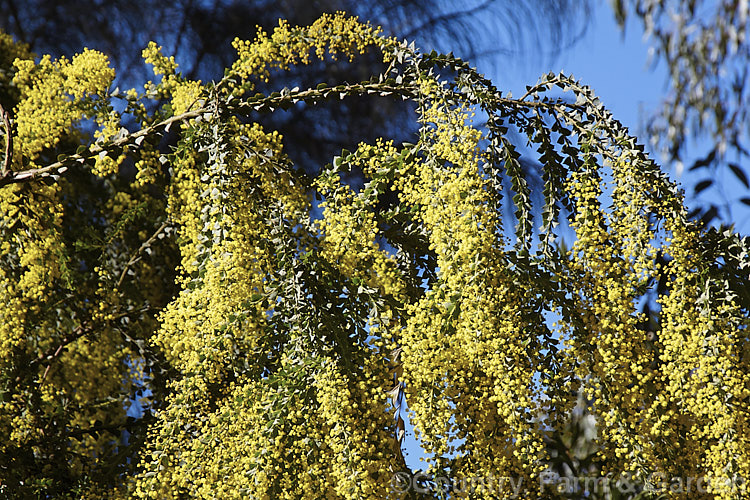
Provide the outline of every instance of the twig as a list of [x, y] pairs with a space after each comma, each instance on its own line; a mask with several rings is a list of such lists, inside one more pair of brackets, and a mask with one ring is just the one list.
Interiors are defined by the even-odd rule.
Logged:
[[[4, 176], [0, 177], [0, 187], [14, 183], [22, 183], [36, 178], [47, 177], [62, 173], [66, 170], [68, 165], [76, 162], [81, 163], [101, 152], [107, 150], [103, 147], [97, 146], [92, 146], [87, 154], [72, 154], [61, 160], [43, 167], [14, 172], [6, 172]], [[106, 145], [108, 147], [118, 147], [123, 146], [129, 143], [136, 143], [137, 139], [147, 136], [160, 128], [166, 128], [175, 122], [186, 120], [197, 117], [209, 110], [202, 108], [174, 116], [155, 124], [127, 135]]]
[[[63, 354], [67, 346], [91, 333], [94, 329], [92, 325], [83, 322], [77, 326], [68, 334], [61, 339], [53, 346], [48, 349], [31, 360], [25, 368], [30, 368], [46, 362], [47, 365], [40, 381], [40, 385], [44, 381], [50, 369], [52, 362]], [[145, 307], [135, 311], [122, 313], [114, 317], [114, 321], [126, 317], [134, 313], [144, 313], [149, 311], [151, 307]], [[15, 380], [17, 384], [22, 380], [22, 376], [18, 375]]]
[[[124, 136], [104, 146], [92, 146], [86, 154], [72, 154], [61, 160], [45, 166], [16, 172], [7, 171], [4, 176], [0, 176], [0, 187], [14, 183], [20, 183], [39, 178], [48, 177], [63, 173], [72, 163], [81, 163], [112, 147], [120, 147], [132, 143], [139, 144], [138, 139], [145, 137], [157, 130], [168, 128], [172, 123], [193, 119], [211, 111], [210, 109], [204, 107], [173, 116], [150, 126]], [[285, 101], [306, 100], [320, 98], [324, 99], [334, 95], [340, 95], [345, 93], [358, 94], [383, 92], [390, 94], [406, 96], [413, 90], [382, 82], [378, 83], [368, 83], [345, 85], [293, 92], [286, 95], [277, 95], [265, 96], [260, 99], [241, 103], [233, 108], [239, 112], [244, 112], [261, 110], [265, 106], [275, 107]]]
[[67, 437], [79, 439], [87, 435], [94, 435], [105, 432], [116, 435], [123, 430], [130, 432], [134, 427], [145, 427], [146, 423], [141, 421], [143, 419], [133, 419], [135, 420], [107, 425], [101, 423], [97, 424], [95, 423], [91, 428], [82, 428], [71, 430], [66, 433]]
[[9, 115], [0, 103], [0, 117], [2, 118], [5, 130], [5, 155], [2, 168], [0, 172], [0, 178], [3, 179], [12, 175], [11, 171], [13, 143], [13, 136], [10, 122]]
[[332, 86], [326, 86], [319, 88], [310, 88], [303, 90], [293, 90], [282, 93], [274, 93], [268, 96], [263, 96], [258, 99], [250, 98], [229, 108], [241, 113], [268, 109], [272, 110], [286, 102], [294, 104], [300, 101], [309, 102], [314, 102], [319, 99], [323, 100], [338, 97], [368, 94], [379, 94], [384, 96], [391, 95], [400, 96], [405, 99], [416, 94], [418, 90], [415, 85], [398, 85], [392, 77], [380, 82], [365, 82]]
[[[251, 98], [243, 102], [227, 106], [228, 109], [241, 114], [255, 111], [272, 110], [286, 102], [295, 103], [300, 101], [313, 102], [319, 99], [367, 94], [398, 95], [404, 100], [418, 92], [414, 86], [404, 86], [386, 80], [381, 82], [365, 82], [297, 91], [288, 91], [282, 94], [274, 94], [256, 99]], [[173, 123], [192, 119], [212, 111], [208, 108], [202, 107], [166, 119], [150, 126], [124, 136], [104, 146], [93, 145], [85, 154], [72, 154], [61, 160], [43, 167], [14, 172], [5, 168], [10, 164], [6, 154], [6, 165], [0, 177], [0, 188], [8, 184], [25, 182], [37, 178], [49, 177], [63, 173], [72, 163], [81, 163], [112, 147], [120, 147], [129, 144], [140, 144], [139, 140], [160, 129], [166, 129]], [[493, 101], [498, 105], [523, 108], [543, 108], [565, 114], [568, 110], [580, 110], [580, 106], [563, 102], [526, 101], [504, 98], [498, 98]]]
[[[61, 355], [65, 347], [73, 342], [86, 335], [90, 331], [82, 324], [73, 329], [71, 333], [67, 335], [62, 339], [57, 347], [52, 347], [33, 360], [31, 364], [35, 364], [47, 362], [44, 372], [40, 380], [39, 385], [41, 386], [44, 382], [50, 370], [53, 360]], [[20, 381], [20, 375], [15, 381]]]
[[141, 245], [131, 257], [128, 262], [125, 266], [121, 273], [115, 288], [119, 290], [123, 282], [127, 272], [130, 267], [134, 264], [140, 259], [139, 255], [147, 248], [151, 245], [151, 244], [158, 236], [169, 224], [166, 221], [159, 226], [159, 227], [151, 237]]
[[37, 358], [33, 360], [31, 364], [40, 363], [44, 361], [50, 361], [61, 354], [63, 348], [67, 345], [84, 336], [89, 330], [84, 327], [84, 323], [72, 329], [71, 333], [62, 338], [58, 346], [50, 348], [44, 352], [40, 354]]

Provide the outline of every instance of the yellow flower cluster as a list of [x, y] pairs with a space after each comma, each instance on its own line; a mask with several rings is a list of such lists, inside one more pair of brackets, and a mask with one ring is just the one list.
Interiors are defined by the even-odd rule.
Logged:
[[14, 82], [23, 89], [24, 100], [17, 106], [17, 129], [20, 152], [26, 156], [33, 158], [44, 148], [50, 148], [57, 144], [62, 136], [77, 118], [74, 107], [64, 92], [64, 77], [59, 70], [59, 65], [52, 62], [50, 56], [44, 56], [37, 66], [31, 61], [16, 61], [17, 72]]
[[87, 49], [74, 57], [71, 61], [64, 57], [54, 61], [49, 56], [45, 56], [36, 64], [30, 60], [16, 60], [15, 64], [16, 72], [13, 81], [20, 89], [22, 98], [16, 108], [17, 145], [18, 153], [33, 162], [42, 151], [56, 146], [64, 136], [72, 131], [72, 126], [81, 119], [101, 115], [102, 122], [108, 122], [109, 111], [97, 105], [106, 94], [115, 76], [114, 70], [109, 65], [108, 58], [101, 53]]
[[173, 179], [169, 187], [169, 202], [167, 206], [167, 212], [170, 217], [180, 229], [180, 236], [183, 241], [180, 248], [181, 254], [181, 269], [187, 274], [194, 272], [197, 268], [198, 260], [198, 241], [202, 227], [199, 214], [195, 214], [195, 207], [201, 206], [201, 196], [204, 191], [204, 187], [201, 183], [201, 175], [198, 164], [199, 158], [198, 152], [194, 150], [186, 150], [183, 154], [175, 156], [171, 164], [173, 171]]
[[[437, 255], [438, 281], [419, 302], [408, 308], [406, 327], [401, 333], [403, 376], [412, 419], [423, 446], [432, 456], [433, 466], [440, 467], [450, 461], [457, 478], [481, 475], [521, 476], [529, 480], [540, 472], [539, 461], [544, 455], [544, 445], [534, 420], [539, 402], [534, 400], [536, 363], [528, 347], [537, 331], [529, 322], [530, 311], [524, 309], [530, 298], [523, 284], [515, 282], [507, 271], [503, 250], [505, 243], [503, 236], [494, 232], [498, 215], [489, 209], [490, 201], [485, 179], [479, 168], [482, 156], [478, 145], [483, 135], [470, 124], [471, 112], [461, 107], [452, 108], [437, 100], [423, 107], [422, 121], [430, 125], [426, 133], [427, 157], [405, 169], [394, 183], [403, 202], [418, 209], [417, 215], [429, 236], [430, 248]], [[435, 84], [422, 86], [431, 96], [441, 91]]]
[[[212, 498], [221, 491], [232, 497], [262, 478], [248, 476], [248, 468], [237, 468], [237, 453], [247, 450], [241, 463], [254, 464], [253, 454], [266, 443], [248, 440], [248, 433], [261, 424], [260, 387], [249, 379], [233, 388], [222, 389], [212, 402], [219, 407], [198, 431], [194, 450], [173, 449], [172, 429], [180, 422], [195, 420], [195, 413], [207, 405], [208, 386], [220, 385], [234, 365], [252, 359], [263, 346], [262, 336], [266, 326], [265, 310], [260, 303], [248, 305], [249, 298], [266, 290], [274, 264], [262, 242], [271, 240], [261, 206], [265, 199], [278, 199], [289, 217], [303, 213], [309, 205], [307, 197], [287, 171], [277, 174], [274, 163], [282, 160], [280, 135], [276, 132], [266, 134], [258, 124], [246, 125], [232, 120], [226, 133], [228, 152], [226, 168], [231, 169], [231, 182], [224, 182], [221, 172], [213, 172], [203, 156], [192, 149], [176, 155], [169, 204], [170, 214], [180, 224], [184, 290], [163, 312], [161, 328], [155, 339], [173, 366], [189, 378], [174, 387], [176, 395], [162, 415], [163, 426], [156, 429], [152, 448], [162, 464], [164, 460], [177, 460], [158, 476], [159, 488], [152, 490], [150, 480], [145, 477], [137, 482], [138, 495], [167, 498], [186, 490], [199, 497]], [[245, 318], [228, 324], [228, 317], [239, 315]], [[192, 284], [196, 273], [201, 273], [200, 286]], [[259, 151], [274, 151], [273, 158], [260, 155]], [[320, 491], [319, 484], [313, 483], [311, 491]], [[226, 353], [244, 353], [240, 359]], [[219, 241], [205, 240], [219, 234]], [[251, 389], [256, 398], [244, 396]]]
[[75, 55], [69, 65], [61, 60], [58, 63], [66, 80], [64, 85], [67, 92], [74, 97], [74, 100], [81, 100], [85, 95], [104, 97], [114, 78], [115, 72], [109, 65], [109, 60], [107, 56], [97, 51], [85, 49], [82, 53]]
[[199, 81], [185, 81], [176, 84], [172, 91], [172, 111], [175, 116], [194, 108], [203, 94], [204, 88]]
[[[399, 301], [403, 301], [404, 285], [399, 275], [395, 258], [379, 247], [376, 240], [379, 232], [374, 214], [377, 198], [365, 199], [363, 193], [354, 194], [350, 187], [341, 183], [337, 175], [335, 191], [331, 191], [330, 180], [319, 183], [320, 193], [331, 198], [321, 203], [323, 209], [323, 219], [318, 223], [321, 230], [325, 234], [323, 242], [323, 255], [326, 260], [334, 264], [344, 275], [361, 279], [368, 285], [379, 290], [385, 296], [391, 295]], [[383, 152], [385, 157], [396, 150], [391, 149]], [[366, 145], [362, 145], [359, 149], [371, 149]]]
[[4, 72], [11, 68], [16, 59], [24, 60], [33, 58], [30, 52], [27, 44], [14, 41], [12, 36], [4, 32], [0, 32], [0, 67], [2, 67]]
[[[213, 190], [211, 175], [205, 171], [205, 158], [191, 148], [175, 156], [172, 164], [173, 180], [170, 186], [170, 201], [167, 209], [170, 216], [180, 227], [181, 237], [182, 269], [187, 274], [194, 272], [198, 264], [198, 248], [204, 244], [200, 241], [204, 224], [202, 217], [215, 217], [223, 208], [219, 206], [206, 207], [202, 213], [201, 208], [206, 201], [205, 194]], [[234, 154], [242, 159], [237, 164], [242, 176], [247, 176], [257, 182], [267, 198], [278, 200], [289, 215], [303, 212], [309, 204], [309, 198], [300, 188], [288, 171], [277, 172], [274, 159], [265, 158], [263, 151], [275, 151], [281, 160], [282, 136], [276, 131], [266, 133], [259, 124], [242, 124], [237, 120], [231, 120], [227, 135], [233, 142]], [[255, 233], [257, 210], [246, 205], [250, 202], [238, 197], [237, 202], [252, 213], [244, 216], [243, 223], [250, 226], [247, 233], [237, 227], [238, 233], [249, 237]], [[228, 230], [239, 223], [232, 213], [227, 215], [222, 224]], [[246, 189], [246, 184], [237, 175], [231, 189], [239, 193]], [[252, 243], [251, 250], [256, 248], [258, 244]], [[239, 207], [234, 214], [241, 214]]]
[[[74, 258], [79, 243], [86, 244], [77, 222], [82, 208], [80, 187], [61, 178], [51, 185], [34, 181], [0, 188], [0, 299], [4, 305], [0, 314], [0, 370], [4, 379], [0, 404], [0, 454], [18, 460], [2, 471], [3, 488], [13, 487], [14, 469], [22, 469], [28, 457], [65, 457], [63, 466], [72, 477], [93, 476], [112, 454], [112, 438], [107, 432], [86, 432], [97, 423], [114, 426], [125, 422], [125, 401], [123, 387], [131, 382], [127, 359], [136, 357], [112, 322], [116, 299], [110, 278], [96, 270], [82, 279], [83, 269], [91, 271], [92, 262]], [[55, 146], [76, 136], [75, 123], [91, 117], [98, 123], [109, 122], [105, 128], [118, 130], [119, 117], [108, 108], [107, 92], [115, 74], [104, 55], [87, 49], [71, 59], [52, 60], [48, 55], [35, 64], [23, 45], [12, 45], [7, 35], [0, 35], [0, 81], [12, 76], [14, 85], [0, 85], [12, 90], [10, 97], [17, 100], [13, 109], [5, 100], [9, 95], [0, 95], [6, 108], [14, 115], [17, 135], [14, 139], [13, 170], [20, 170], [51, 159]], [[22, 479], [29, 484], [43, 484], [54, 465], [46, 462], [35, 476]], [[88, 493], [100, 492], [100, 497], [116, 497], [109, 487], [106, 492], [96, 485]], [[96, 168], [112, 172], [110, 160], [101, 159]], [[6, 56], [18, 57], [11, 67], [5, 60]]]
[[[35, 447], [37, 454], [47, 453], [43, 447], [49, 440], [44, 434], [45, 423], [59, 417], [60, 408], [76, 408], [75, 415], [65, 424], [75, 428], [91, 428], [96, 421], [114, 423], [125, 418], [124, 401], [117, 397], [127, 376], [127, 366], [122, 360], [133, 354], [123, 344], [123, 340], [115, 329], [101, 327], [90, 340], [63, 344], [61, 340], [81, 324], [67, 316], [59, 296], [69, 293], [65, 255], [68, 251], [63, 232], [65, 185], [61, 183], [55, 185], [31, 184], [10, 186], [0, 190], [0, 226], [9, 237], [2, 244], [5, 265], [0, 269], [0, 299], [6, 305], [0, 313], [0, 369], [5, 373], [11, 372], [18, 359], [35, 359], [43, 353], [54, 353], [51, 360], [37, 366], [34, 384], [38, 401], [30, 400], [22, 391], [0, 401], [0, 452]], [[108, 435], [82, 435], [66, 445], [72, 459], [69, 466], [77, 474], [86, 474], [91, 463], [90, 457], [104, 453], [111, 445]], [[110, 306], [102, 301], [103, 309], [97, 307], [95, 313], [86, 316], [87, 321], [96, 322], [107, 318], [106, 309]], [[85, 310], [87, 304], [79, 304], [79, 310]], [[61, 317], [53, 314], [62, 309]]]
[[106, 114], [102, 113], [98, 114], [95, 119], [100, 128], [94, 131], [94, 137], [105, 142], [111, 140], [121, 129], [121, 117], [119, 113], [113, 110]]
[[150, 41], [146, 48], [142, 52], [142, 57], [146, 63], [152, 65], [155, 75], [159, 75], [170, 76], [175, 74], [178, 66], [173, 56], [168, 57], [163, 55], [162, 50], [154, 41]]
[[[307, 385], [301, 395], [291, 393], [290, 388], [257, 381], [226, 385], [217, 404], [208, 402], [209, 387], [200, 376], [177, 383], [164, 420], [171, 423], [166, 433], [156, 436], [152, 464], [158, 464], [159, 473], [142, 478], [136, 487], [135, 495], [145, 498], [179, 498], [185, 494], [198, 498], [334, 498], [388, 498], [393, 466], [391, 418], [383, 411], [385, 392], [373, 388], [388, 379], [382, 363], [367, 361], [359, 375], [352, 375], [338, 367], [334, 360], [328, 358], [316, 369], [317, 363], [310, 363], [300, 383]], [[199, 427], [191, 432], [180, 427], [180, 422], [195, 421], [195, 415], [187, 413], [187, 408], [204, 408]], [[280, 370], [300, 370], [299, 362], [285, 357]], [[276, 418], [270, 422], [266, 420], [269, 409]]]
[[17, 349], [25, 350], [34, 347], [26, 345], [26, 324], [37, 313], [47, 294], [61, 275], [60, 255], [64, 252], [64, 244], [61, 237], [62, 206], [59, 200], [60, 187], [36, 185], [32, 186], [11, 186], [0, 191], [0, 217], [4, 227], [16, 228], [16, 234], [0, 243], [0, 250], [4, 256], [16, 255], [17, 261], [12, 267], [0, 267], [0, 299], [6, 305], [0, 315], [0, 364], [10, 363]]
[[15, 88], [11, 83], [14, 72], [14, 62], [16, 59], [21, 60], [29, 60], [33, 59], [33, 54], [29, 52], [29, 48], [27, 44], [15, 42], [12, 36], [5, 33], [0, 30], [0, 101], [7, 110], [12, 107], [11, 103], [15, 103], [18, 97]]
[[316, 380], [317, 396], [321, 421], [325, 423], [327, 434], [323, 436], [329, 448], [328, 453], [331, 461], [330, 474], [335, 492], [342, 498], [388, 498], [391, 487], [391, 473], [397, 465], [393, 451], [394, 439], [392, 420], [386, 412], [386, 393], [384, 388], [388, 381], [388, 372], [385, 364], [378, 355], [374, 354], [365, 360], [361, 372], [353, 374], [329, 363], [324, 366]]
[[145, 148], [140, 151], [140, 158], [136, 161], [135, 166], [137, 170], [135, 179], [133, 184], [136, 189], [152, 184], [162, 177], [161, 172], [162, 165], [160, 159], [161, 155], [158, 149]]
[[[573, 338], [568, 339], [568, 354], [578, 361], [580, 380], [590, 380], [586, 388], [595, 402], [597, 413], [603, 419], [602, 432], [606, 441], [614, 444], [613, 455], [607, 463], [615, 470], [634, 472], [645, 457], [640, 451], [646, 443], [639, 441], [649, 430], [650, 422], [644, 422], [642, 411], [654, 395], [646, 390], [653, 377], [650, 366], [653, 360], [647, 349], [647, 331], [637, 326], [645, 320], [636, 310], [637, 286], [653, 276], [653, 249], [650, 243], [654, 233], [649, 228], [642, 185], [634, 181], [632, 166], [624, 160], [614, 167], [613, 209], [608, 213], [601, 207], [602, 183], [596, 168], [572, 173], [569, 188], [576, 201], [576, 212], [573, 224], [577, 238], [572, 250], [570, 286], [576, 290], [577, 306], [583, 325]], [[586, 165], [595, 168], [594, 159], [588, 159]]]
[[[186, 289], [166, 310], [162, 318], [163, 326], [156, 338], [171, 361], [183, 372], [204, 373], [210, 382], [220, 375], [224, 360], [221, 353], [238, 341], [223, 334], [220, 330], [229, 314], [242, 309], [242, 303], [254, 294], [264, 290], [264, 281], [271, 264], [260, 242], [269, 237], [258, 206], [262, 199], [281, 199], [290, 214], [299, 213], [307, 204], [307, 197], [288, 175], [274, 176], [271, 164], [255, 155], [246, 155], [241, 139], [234, 139], [231, 166], [236, 169], [229, 185], [224, 185], [207, 171], [193, 151], [187, 151], [175, 161], [169, 209], [173, 217], [181, 226], [182, 265], [186, 279], [198, 270], [207, 251], [210, 255], [201, 287]], [[281, 139], [277, 132], [265, 134], [259, 124], [245, 125], [235, 121], [227, 135], [231, 138], [244, 137], [258, 149], [275, 151], [280, 155]], [[241, 329], [247, 337], [243, 341], [253, 347], [253, 338], [263, 326], [262, 316], [258, 310]], [[247, 197], [247, 178], [266, 193], [262, 198]], [[206, 195], [220, 192], [234, 203], [231, 212], [226, 200], [216, 199], [212, 205]], [[208, 242], [206, 228], [207, 224], [215, 234], [227, 234], [218, 242]]]
[[238, 60], [233, 64], [231, 72], [242, 78], [245, 85], [244, 90], [252, 90], [253, 84], [246, 81], [251, 77], [264, 81], [268, 81], [270, 70], [276, 68], [287, 69], [292, 65], [302, 63], [308, 65], [311, 51], [320, 59], [324, 58], [326, 51], [334, 58], [339, 54], [344, 54], [351, 60], [358, 54], [363, 54], [369, 46], [379, 46], [382, 42], [379, 29], [358, 22], [356, 17], [350, 17], [340, 12], [333, 15], [324, 14], [310, 26], [304, 28], [291, 26], [282, 19], [270, 37], [259, 28], [256, 40], [252, 42], [237, 39], [232, 43], [238, 54]]
[[115, 158], [105, 153], [107, 152], [103, 152], [98, 155], [92, 168], [93, 173], [98, 176], [103, 177], [115, 174], [118, 172], [119, 167], [126, 158], [126, 155], [122, 154]]
[[710, 282], [705, 281], [706, 264], [699, 259], [698, 233], [681, 219], [665, 221], [665, 229], [670, 235], [668, 242], [671, 260], [662, 271], [674, 277], [668, 294], [660, 298], [662, 314], [661, 346], [663, 367], [660, 378], [664, 388], [657, 401], [662, 414], [659, 432], [674, 440], [675, 435], [685, 440], [679, 451], [685, 468], [692, 467], [711, 479], [716, 498], [729, 499], [737, 498], [738, 493], [748, 494], [748, 484], [739, 482], [740, 492], [723, 479], [750, 476], [750, 422], [745, 411], [750, 397], [750, 387], [747, 380], [747, 354], [737, 337], [742, 333], [741, 314], [734, 300], [717, 300], [723, 295], [718, 291], [709, 291]]
[[[575, 227], [577, 238], [571, 254], [569, 285], [573, 290], [583, 327], [565, 326], [567, 353], [594, 404], [594, 410], [599, 419], [601, 453], [604, 471], [627, 471], [643, 477], [656, 471], [669, 477], [705, 477], [712, 485], [709, 498], [737, 498], [746, 488], [745, 483], [727, 482], [727, 478], [746, 477], [750, 470], [748, 418], [734, 401], [747, 401], [750, 395], [744, 373], [742, 348], [737, 344], [741, 314], [730, 296], [715, 295], [710, 303], [705, 298], [707, 263], [701, 260], [698, 244], [698, 231], [687, 223], [681, 199], [676, 195], [653, 199], [654, 182], [643, 173], [647, 169], [626, 155], [612, 164], [611, 191], [599, 175], [603, 171], [590, 156], [583, 171], [571, 174], [569, 189], [576, 201]], [[668, 288], [656, 299], [661, 308], [657, 333], [640, 326], [652, 321], [637, 310], [646, 283], [664, 281]], [[650, 218], [662, 217], [665, 242], [659, 246], [666, 263], [658, 262], [656, 244], [661, 237]], [[610, 211], [602, 206], [606, 191], [611, 199]], [[688, 490], [679, 498], [696, 498]]]
[[163, 55], [161, 47], [152, 40], [142, 52], [142, 57], [146, 63], [151, 65], [155, 76], [162, 76], [160, 84], [156, 85], [152, 82], [148, 82], [145, 87], [147, 91], [156, 92], [149, 97], [171, 98], [172, 115], [179, 115], [195, 107], [197, 102], [204, 96], [205, 88], [200, 81], [185, 80], [177, 71], [178, 66], [173, 56], [168, 57]]
[[[159, 82], [148, 81], [144, 86], [145, 94], [148, 98], [156, 100], [171, 98], [173, 107], [184, 110], [193, 103], [192, 94], [202, 88], [199, 81], [189, 82], [183, 79], [177, 71], [178, 65], [173, 56], [166, 57], [162, 52], [162, 48], [153, 41], [150, 41], [146, 48], [141, 52], [144, 62], [151, 65], [154, 76], [161, 77]], [[144, 118], [148, 115], [142, 108], [136, 112]], [[128, 93], [131, 99], [137, 96], [137, 92], [133, 89]], [[143, 102], [134, 106], [143, 107]], [[177, 91], [176, 97], [172, 94]]]
[[[277, 257], [268, 248], [277, 238], [269, 213], [278, 213], [282, 220], [301, 221], [309, 218], [310, 200], [303, 187], [288, 168], [279, 133], [266, 133], [258, 124], [244, 124], [233, 118], [222, 125], [220, 138], [205, 136], [212, 146], [179, 150], [173, 156], [168, 212], [179, 227], [183, 291], [164, 309], [154, 342], [181, 375], [151, 435], [150, 451], [142, 463], [148, 473], [137, 479], [133, 490], [138, 497], [175, 498], [185, 494], [202, 498], [228, 497], [293, 498], [302, 494], [307, 498], [383, 498], [389, 495], [390, 472], [398, 467], [394, 462], [394, 421], [385, 411], [389, 373], [384, 356], [377, 350], [362, 346], [356, 374], [342, 367], [343, 360], [331, 352], [316, 363], [306, 362], [299, 388], [272, 383], [260, 362], [268, 355], [270, 319], [275, 304], [255, 299], [272, 291], [280, 278]], [[397, 296], [403, 287], [397, 279], [395, 262], [375, 244], [377, 233], [370, 206], [351, 194], [335, 198], [336, 210], [328, 209], [321, 226], [326, 235], [321, 252], [344, 273], [361, 279], [385, 293]], [[261, 34], [255, 44], [240, 43], [240, 58], [234, 69], [263, 74], [251, 61], [284, 61], [282, 65], [307, 60], [309, 50], [358, 53], [374, 40], [373, 29], [339, 15], [326, 17], [307, 30], [314, 34], [305, 41], [283, 22], [270, 40]], [[173, 112], [186, 110], [202, 90], [187, 84], [171, 89]], [[284, 374], [300, 371], [298, 355], [283, 355], [267, 368]], [[306, 338], [297, 325], [284, 334], [292, 345]], [[199, 137], [208, 128], [195, 121], [184, 128]], [[159, 58], [154, 47], [146, 56], [167, 70], [174, 68]], [[355, 240], [346, 236], [354, 223], [357, 230]], [[270, 46], [286, 46], [274, 53]], [[363, 264], [372, 270], [358, 273]]]

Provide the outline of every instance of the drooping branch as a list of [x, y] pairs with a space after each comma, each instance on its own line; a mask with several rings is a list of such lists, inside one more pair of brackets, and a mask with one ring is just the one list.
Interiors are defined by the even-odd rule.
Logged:
[[[53, 362], [66, 352], [68, 346], [92, 333], [96, 331], [95, 325], [86, 322], [82, 322], [61, 338], [53, 345], [39, 354], [34, 358], [24, 367], [24, 371], [28, 372], [28, 368], [33, 368], [39, 365], [46, 364], [45, 370], [40, 381], [41, 384], [45, 379]], [[117, 320], [127, 317], [134, 313], [142, 313], [146, 312], [151, 308], [147, 307], [130, 312], [118, 314], [114, 319]], [[15, 379], [16, 384], [22, 380], [22, 375], [19, 374]]]
[[169, 226], [169, 222], [163, 222], [151, 236], [151, 237], [142, 244], [133, 254], [123, 269], [118, 280], [116, 287], [119, 290], [130, 267], [139, 261], [143, 252], [146, 251], [158, 236]]
[[[367, 94], [392, 95], [400, 95], [404, 100], [416, 93], [416, 88], [397, 83], [395, 80], [388, 80], [331, 86], [321, 84], [317, 88], [300, 91], [287, 89], [267, 96], [259, 94], [251, 98], [237, 101], [231, 98], [226, 101], [225, 109], [243, 114], [254, 112], [271, 112], [277, 109], [289, 107], [298, 102], [314, 103], [320, 100], [336, 98], [342, 99], [347, 96]], [[154, 124], [123, 136], [104, 145], [93, 145], [85, 152], [72, 154], [60, 160], [46, 166], [13, 172], [5, 169], [0, 179], [0, 188], [8, 184], [21, 183], [50, 177], [55, 178], [66, 171], [71, 165], [83, 163], [101, 153], [112, 149], [139, 145], [146, 137], [166, 131], [176, 122], [183, 122], [198, 118], [213, 111], [207, 107], [202, 107], [173, 116]]]
[[0, 188], [8, 184], [21, 183], [33, 180], [57, 176], [63, 173], [73, 164], [81, 163], [110, 148], [122, 147], [133, 144], [138, 145], [146, 137], [164, 130], [168, 130], [173, 123], [194, 119], [209, 110], [202, 108], [176, 115], [150, 126], [124, 136], [111, 142], [104, 147], [96, 145], [91, 146], [86, 152], [72, 154], [58, 161], [43, 167], [14, 172], [7, 172], [0, 180]]
[[[315, 104], [320, 101], [362, 95], [398, 96], [402, 99], [415, 99], [420, 92], [412, 74], [401, 74], [396, 77], [383, 75], [366, 82], [333, 86], [321, 84], [316, 87], [303, 90], [287, 88], [269, 95], [257, 94], [249, 98], [227, 97], [218, 99], [218, 104], [227, 111], [245, 115], [256, 112], [267, 113], [280, 109], [287, 109], [300, 102]], [[144, 138], [169, 130], [172, 124], [197, 119], [208, 113], [217, 112], [204, 101], [199, 101], [200, 107], [171, 117], [131, 133], [126, 134], [106, 144], [92, 146], [86, 151], [69, 155], [46, 166], [13, 172], [9, 169], [12, 150], [10, 128], [7, 113], [3, 112], [7, 134], [5, 163], [0, 178], [0, 188], [6, 185], [60, 176], [73, 164], [81, 164], [108, 150], [140, 145]], [[559, 99], [553, 100], [528, 100], [528, 93], [519, 100], [484, 91], [479, 99], [488, 108], [544, 109], [552, 113], [567, 115], [572, 111], [582, 111], [582, 106]], [[443, 55], [438, 56], [417, 54], [413, 49], [404, 48], [419, 66], [435, 64], [448, 66], [455, 70], [465, 70], [466, 63], [458, 59]]]
[[[53, 361], [62, 354], [67, 346], [88, 334], [91, 330], [83, 323], [73, 329], [53, 346], [41, 353], [28, 364], [29, 368], [44, 363], [48, 364], [40, 380], [40, 384], [44, 382], [49, 371]], [[21, 381], [22, 376], [18, 375], [15, 379], [17, 383]]]

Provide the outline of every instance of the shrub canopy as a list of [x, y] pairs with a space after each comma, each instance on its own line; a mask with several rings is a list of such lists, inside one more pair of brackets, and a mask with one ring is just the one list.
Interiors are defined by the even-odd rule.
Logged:
[[[4, 145], [0, 179], [0, 492], [12, 495], [161, 498], [395, 498], [417, 493], [394, 488], [394, 473], [411, 474], [402, 455], [405, 404], [432, 474], [453, 479], [504, 477], [521, 479], [525, 498], [565, 496], [539, 479], [549, 472], [628, 475], [645, 489], [653, 477], [705, 479], [707, 497], [734, 498], [748, 492], [742, 478], [750, 477], [748, 279], [750, 242], [725, 228], [704, 230], [687, 219], [682, 194], [587, 87], [564, 75], [546, 74], [520, 98], [504, 94], [466, 63], [448, 54], [424, 53], [350, 17], [336, 13], [303, 28], [285, 23], [252, 41], [236, 40], [237, 59], [218, 83], [187, 80], [154, 43], [142, 53], [157, 75], [140, 90], [111, 90], [114, 73], [103, 54], [88, 49], [70, 59], [37, 59], [4, 36], [1, 63]], [[285, 154], [282, 136], [257, 124], [259, 114], [367, 95], [412, 101], [419, 130], [412, 143], [397, 144], [385, 138], [344, 151], [312, 176], [295, 166]], [[317, 58], [350, 60], [368, 52], [380, 53], [386, 70], [361, 82], [255, 94], [255, 83]], [[570, 436], [583, 413], [596, 420], [596, 434], [583, 446]], [[478, 488], [470, 495], [497, 494]]]

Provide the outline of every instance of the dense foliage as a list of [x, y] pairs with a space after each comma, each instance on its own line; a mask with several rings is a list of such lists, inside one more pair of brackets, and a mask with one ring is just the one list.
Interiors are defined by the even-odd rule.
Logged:
[[[487, 478], [512, 478], [525, 498], [574, 496], [560, 475], [625, 478], [635, 486], [623, 495], [737, 498], [747, 494], [750, 471], [748, 293], [749, 241], [727, 230], [703, 230], [688, 219], [682, 194], [587, 88], [563, 75], [547, 74], [518, 99], [504, 94], [464, 62], [450, 55], [423, 53], [341, 13], [299, 28], [283, 21], [272, 33], [233, 43], [238, 57], [216, 84], [187, 79], [155, 43], [142, 52], [157, 78], [140, 89], [111, 90], [114, 73], [103, 54], [88, 49], [72, 58], [37, 59], [5, 35], [0, 38], [4, 144], [0, 176], [0, 493], [10, 496], [148, 498], [382, 498], [441, 494], [466, 479], [484, 479], [468, 496], [499, 496], [486, 485]], [[258, 125], [258, 115], [371, 95], [413, 102], [419, 132], [409, 144], [380, 139], [343, 152], [313, 176], [294, 165], [285, 152], [282, 135]], [[359, 82], [256, 93], [259, 82], [270, 84], [290, 67], [336, 56], [344, 61], [367, 55], [381, 58], [384, 72]], [[433, 477], [451, 480], [418, 487], [402, 455], [405, 402]], [[527, 160], [539, 162], [544, 186], [536, 194], [521, 164]], [[583, 420], [597, 423], [583, 446], [574, 437]], [[561, 236], [566, 222], [576, 235], [567, 245]], [[362, 186], [346, 182], [353, 171], [365, 178]], [[609, 495], [606, 480], [589, 493]], [[510, 204], [514, 228], [503, 214]], [[392, 478], [409, 478], [409, 489]]]

